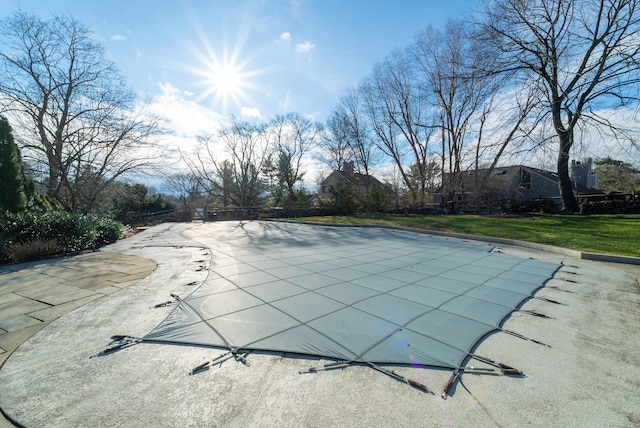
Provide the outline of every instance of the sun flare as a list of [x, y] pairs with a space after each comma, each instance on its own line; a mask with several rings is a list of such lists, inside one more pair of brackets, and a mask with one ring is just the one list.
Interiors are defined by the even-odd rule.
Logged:
[[224, 64], [220, 67], [216, 67], [216, 69], [211, 70], [211, 84], [215, 91], [216, 92], [225, 93], [236, 93], [243, 85], [240, 70], [234, 68], [227, 64]]
[[208, 61], [206, 69], [202, 70], [203, 72], [198, 74], [203, 75], [204, 79], [201, 83], [207, 87], [201, 96], [202, 99], [213, 96], [215, 105], [221, 104], [225, 111], [228, 107], [230, 100], [237, 106], [243, 101], [247, 101], [249, 97], [244, 90], [253, 87], [249, 81], [250, 73], [243, 71], [243, 67], [234, 61], [230, 61], [225, 58], [222, 62], [214, 61]]
[[229, 107], [232, 103], [236, 108], [256, 104], [249, 95], [250, 91], [258, 88], [251, 78], [263, 73], [259, 70], [248, 70], [249, 60], [241, 60], [245, 39], [239, 36], [236, 38], [236, 42], [231, 50], [225, 37], [219, 49], [214, 49], [209, 38], [197, 20], [193, 18], [192, 23], [202, 45], [198, 47], [191, 44], [187, 47], [198, 60], [198, 66], [187, 66], [189, 72], [202, 78], [195, 84], [204, 88], [198, 96], [198, 102], [209, 98], [213, 98], [213, 105], [221, 107], [224, 113], [228, 112]]
[[197, 36], [197, 40], [189, 37], [184, 45], [197, 61], [182, 66], [188, 73], [200, 77], [193, 82], [195, 86], [202, 89], [195, 91], [197, 95], [197, 103], [211, 98], [213, 107], [221, 109], [225, 115], [229, 112], [230, 107], [240, 110], [245, 107], [254, 108], [256, 103], [249, 94], [259, 89], [254, 78], [259, 75], [264, 74], [266, 70], [250, 69], [250, 58], [242, 51], [250, 34], [248, 30], [238, 29], [235, 39], [235, 43], [231, 44], [226, 35], [214, 35], [209, 31], [205, 31], [196, 12], [188, 11], [191, 28]]

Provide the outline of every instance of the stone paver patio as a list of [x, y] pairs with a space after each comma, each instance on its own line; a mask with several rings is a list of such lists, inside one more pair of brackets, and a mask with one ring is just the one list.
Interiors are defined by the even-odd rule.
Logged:
[[131, 285], [150, 274], [156, 267], [156, 263], [151, 260], [135, 256], [95, 252], [80, 255], [34, 262], [0, 268], [0, 366], [19, 345], [32, 335], [54, 320], [80, 306]]

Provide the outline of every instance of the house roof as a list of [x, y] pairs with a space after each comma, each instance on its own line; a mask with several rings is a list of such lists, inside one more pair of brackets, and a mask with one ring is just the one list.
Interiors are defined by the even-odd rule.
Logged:
[[382, 183], [377, 179], [373, 176], [359, 173], [355, 172], [348, 173], [344, 171], [334, 170], [330, 175], [321, 182], [321, 185], [326, 185], [331, 184], [330, 176], [337, 176], [339, 180], [343, 180], [352, 184], [359, 187], [367, 187], [369, 186], [382, 187]]
[[[496, 189], [504, 189], [507, 185], [515, 176], [521, 170], [521, 166], [512, 166], [508, 167], [496, 168], [487, 179], [487, 186]], [[476, 189], [476, 177], [480, 182], [486, 173], [488, 169], [480, 169], [478, 170], [472, 170], [461, 173], [462, 187], [468, 192], [474, 192]]]
[[[491, 172], [486, 185], [495, 190], [504, 189], [508, 183], [512, 181], [516, 175], [520, 173], [523, 169], [553, 183], [557, 183], [558, 177], [557, 173], [541, 169], [522, 165], [515, 165], [511, 166], [497, 167]], [[461, 173], [462, 185], [465, 191], [471, 193], [476, 190], [476, 170], [469, 170]], [[589, 189], [581, 185], [577, 185], [572, 181], [575, 190], [579, 193], [592, 193], [594, 189]], [[477, 170], [479, 181], [483, 176], [488, 170], [487, 168]]]
[[[558, 179], [558, 174], [554, 172], [544, 170], [531, 167], [524, 167], [530, 170], [534, 171], [540, 175], [556, 183], [557, 183]], [[600, 191], [596, 189], [586, 187], [582, 185], [577, 183], [572, 179], [571, 180], [574, 191], [581, 194], [585, 193], [590, 194], [596, 193], [600, 193]]]
[[382, 185], [380, 181], [373, 176], [354, 172], [350, 175], [342, 171], [336, 171], [343, 177], [354, 185], [361, 186], [373, 185], [378, 187]]

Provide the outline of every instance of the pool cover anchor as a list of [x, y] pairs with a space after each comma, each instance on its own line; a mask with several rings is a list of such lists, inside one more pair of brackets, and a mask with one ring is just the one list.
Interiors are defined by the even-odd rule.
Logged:
[[124, 335], [111, 335], [111, 341], [108, 347], [96, 354], [90, 356], [89, 358], [104, 356], [120, 350], [134, 345], [143, 341], [141, 340], [143, 339], [132, 336]]
[[365, 364], [377, 371], [395, 379], [401, 382], [409, 385], [423, 392], [435, 395], [435, 392], [420, 382], [403, 376], [392, 370], [384, 368], [371, 362], [343, 361], [337, 361], [339, 362], [327, 363], [322, 368], [312, 367], [305, 371], [299, 371], [299, 374], [316, 373], [322, 371], [326, 371], [346, 368], [354, 364]]
[[[175, 300], [169, 300], [155, 305], [149, 308], [152, 309], [166, 307], [173, 306], [181, 302], [182, 300], [177, 294], [171, 293], [170, 292], [170, 296]], [[190, 285], [192, 284], [188, 284], [186, 285]]]
[[489, 373], [500, 374], [510, 376], [520, 376], [524, 378], [525, 374], [516, 369], [512, 368], [491, 368], [475, 367], [471, 366], [469, 367], [461, 367], [454, 370], [448, 381], [445, 384], [441, 397], [446, 400], [449, 395], [449, 393], [455, 382], [462, 374], [467, 373], [475, 373], [479, 374], [484, 373]]
[[343, 369], [349, 366], [353, 362], [341, 361], [340, 362], [328, 363], [324, 365], [324, 366], [320, 368], [314, 367], [310, 367], [306, 370], [299, 371], [299, 374], [317, 373], [323, 371], [328, 371], [338, 369]]
[[529, 310], [521, 309], [520, 309], [516, 311], [518, 312], [528, 314], [532, 316], [533, 316], [546, 319], [557, 319], [555, 318], [550, 316], [539, 312]]
[[474, 354], [469, 354], [467, 356], [494, 367], [483, 368], [485, 367], [459, 367], [455, 368], [447, 382], [445, 384], [441, 397], [446, 400], [449, 395], [449, 393], [456, 381], [463, 373], [493, 373], [505, 375], [525, 377], [525, 375], [522, 371], [503, 363], [497, 362], [492, 359]]
[[[472, 358], [494, 367], [493, 369], [489, 368], [480, 368], [472, 367], [468, 369], [461, 367], [456, 368], [444, 386], [442, 398], [446, 400], [450, 390], [460, 375], [466, 372], [478, 371], [499, 373], [506, 375], [524, 376], [523, 372], [506, 364], [498, 362], [489, 358], [469, 353], [468, 356]], [[542, 342], [527, 337], [512, 331], [504, 329], [499, 330], [503, 332], [518, 338], [551, 348], [551, 346]]]
[[387, 369], [370, 362], [367, 362], [367, 366], [368, 365], [375, 370], [393, 378], [399, 381], [407, 384], [423, 392], [435, 395], [435, 392], [430, 389], [425, 385], [419, 382], [401, 375], [392, 370]]
[[209, 368], [216, 364], [221, 364], [226, 361], [232, 358], [248, 367], [250, 364], [246, 359], [249, 353], [250, 352], [245, 352], [240, 354], [238, 350], [235, 350], [226, 352], [211, 360], [209, 360], [199, 365], [192, 369], [189, 373], [190, 376]]
[[528, 341], [530, 341], [536, 344], [551, 348], [551, 346], [535, 339], [530, 338], [513, 331], [505, 329], [501, 329], [500, 331], [518, 338]]
[[534, 296], [532, 298], [547, 302], [548, 303], [550, 303], [560, 305], [567, 306], [566, 304], [555, 300], [544, 297]]
[[154, 309], [173, 306], [178, 302], [174, 300], [171, 300], [160, 303], [159, 303], [153, 306], [149, 307], [149, 309]]

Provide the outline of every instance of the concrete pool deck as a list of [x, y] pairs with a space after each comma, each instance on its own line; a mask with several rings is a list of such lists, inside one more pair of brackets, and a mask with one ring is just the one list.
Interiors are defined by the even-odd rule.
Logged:
[[[492, 334], [478, 346], [477, 353], [505, 361], [524, 371], [526, 378], [465, 373], [448, 400], [421, 392], [369, 368], [358, 366], [312, 374], [298, 373], [325, 360], [272, 353], [254, 353], [249, 356], [250, 367], [231, 360], [190, 377], [189, 370], [221, 353], [218, 349], [143, 343], [101, 358], [88, 358], [106, 347], [112, 334], [145, 335], [171, 312], [171, 307], [152, 308], [155, 304], [167, 301], [170, 292], [185, 297], [207, 276], [209, 250], [229, 223], [203, 224], [163, 224], [92, 254], [0, 269], [0, 345], [5, 351], [0, 357], [5, 361], [0, 371], [0, 407], [11, 421], [23, 426], [336, 426], [402, 426], [409, 425], [458, 426], [572, 425], [593, 426], [632, 426], [640, 424], [640, 352], [640, 292], [638, 285], [639, 266], [588, 261], [561, 254], [496, 243], [502, 252], [521, 257], [531, 257], [567, 265], [536, 295], [558, 301], [560, 306], [537, 299], [527, 302], [524, 308], [544, 313], [555, 319], [542, 319], [515, 312], [504, 324], [508, 329], [550, 344], [550, 348], [501, 333]], [[400, 367], [393, 370], [420, 381], [435, 391], [441, 391], [451, 371]], [[248, 236], [268, 223], [250, 222], [245, 229]], [[21, 344], [17, 334], [11, 341], [2, 338], [20, 330], [25, 341]], [[288, 227], [280, 223], [269, 236], [279, 240], [278, 229]]]

